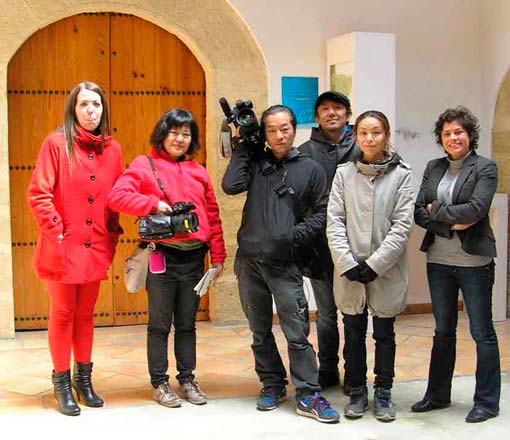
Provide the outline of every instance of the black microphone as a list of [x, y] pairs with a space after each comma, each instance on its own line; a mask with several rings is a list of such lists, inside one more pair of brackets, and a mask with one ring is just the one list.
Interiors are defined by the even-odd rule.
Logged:
[[219, 103], [227, 119], [230, 120], [232, 117], [233, 116], [231, 108], [226, 98], [225, 97], [221, 97], [219, 100]]

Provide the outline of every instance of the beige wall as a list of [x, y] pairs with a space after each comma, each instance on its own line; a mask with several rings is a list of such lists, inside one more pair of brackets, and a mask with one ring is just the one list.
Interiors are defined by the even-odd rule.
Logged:
[[[498, 166], [498, 188], [496, 192], [509, 195], [510, 189], [510, 92], [510, 74], [507, 73], [504, 79], [500, 89], [496, 104], [492, 129], [492, 159], [496, 161]], [[507, 291], [507, 311], [510, 315], [510, 292]], [[508, 264], [508, 269], [507, 274], [510, 274], [510, 264]], [[507, 280], [507, 286], [510, 286], [510, 280]], [[507, 236], [510, 238], [510, 232]], [[508, 245], [510, 246], [510, 239]]]
[[267, 69], [260, 49], [245, 23], [225, 0], [141, 0], [119, 1], [55, 0], [27, 0], [23, 2], [0, 0], [0, 206], [0, 227], [2, 232], [0, 239], [0, 337], [14, 337], [10, 219], [8, 153], [8, 125], [6, 80], [8, 62], [25, 40], [38, 30], [55, 21], [78, 13], [107, 11], [133, 14], [154, 23], [176, 35], [190, 48], [204, 68], [207, 85], [207, 166], [214, 182], [223, 218], [229, 220], [224, 223], [228, 255], [226, 273], [216, 286], [211, 298], [210, 315], [214, 323], [230, 323], [244, 320], [238, 301], [237, 286], [232, 271], [232, 261], [236, 246], [236, 233], [243, 201], [243, 197], [226, 197], [220, 189], [221, 178], [228, 162], [218, 153], [217, 142], [222, 115], [218, 102], [219, 97], [225, 96], [231, 100], [242, 98], [238, 95], [242, 90], [242, 97], [252, 100], [258, 109], [266, 108], [268, 99], [268, 84]]
[[[397, 87], [396, 144], [405, 159], [412, 164], [417, 188], [427, 160], [442, 154], [433, 140], [432, 128], [437, 115], [448, 106], [463, 104], [469, 107], [480, 117], [481, 129], [480, 153], [491, 157], [491, 134], [494, 142], [494, 156], [500, 168], [500, 191], [506, 191], [510, 176], [505, 168], [508, 159], [500, 155], [506, 138], [500, 134], [508, 128], [500, 129], [497, 120], [510, 110], [510, 106], [495, 117], [494, 131], [492, 127], [497, 97], [510, 65], [510, 2], [506, 0], [429, 0], [390, 0], [383, 2], [371, 0], [324, 0], [310, 1], [280, 0], [145, 0], [118, 1], [56, 0], [0, 0], [0, 224], [2, 228], [0, 239], [0, 335], [12, 335], [12, 307], [7, 154], [7, 115], [5, 87], [6, 65], [19, 46], [33, 33], [50, 23], [67, 16], [86, 11], [110, 11], [131, 13], [157, 24], [177, 35], [190, 47], [205, 68], [208, 91], [208, 146], [215, 146], [220, 115], [216, 99], [223, 94], [232, 99], [246, 97], [253, 99], [259, 110], [267, 104], [269, 87], [271, 104], [281, 101], [281, 75], [319, 77], [319, 90], [326, 89], [326, 39], [354, 31], [395, 33], [397, 41]], [[242, 202], [239, 198], [225, 198], [219, 189], [220, 176], [227, 163], [211, 147], [208, 158], [223, 214], [228, 212], [227, 237], [229, 256], [229, 270], [211, 300], [211, 315], [216, 322], [231, 322], [240, 319], [235, 281], [231, 273], [231, 259], [235, 250], [235, 235]], [[298, 129], [298, 141], [305, 140], [309, 135], [309, 128]], [[421, 302], [421, 296], [412, 295], [415, 302]], [[425, 284], [423, 288], [423, 299], [428, 293]]]
[[498, 162], [498, 193], [509, 193], [510, 185], [510, 151], [509, 147], [510, 143], [510, 75], [507, 74], [503, 82], [497, 99], [492, 130], [492, 158]]
[[5, 63], [0, 63], [0, 163], [0, 272], [0, 338], [5, 337], [13, 337], [14, 333], [14, 323], [13, 302], [12, 279], [11, 240], [10, 225], [10, 206], [7, 137], [8, 122], [7, 117], [6, 82], [7, 69]]
[[[493, 0], [484, 3], [480, 18], [484, 31], [481, 35], [482, 49], [478, 56], [484, 55], [480, 64], [483, 64], [482, 77], [482, 104], [484, 111], [481, 120], [481, 127], [487, 127], [485, 136], [492, 139], [492, 158], [497, 161], [499, 172], [499, 179], [498, 192], [509, 194], [510, 188], [510, 167], [509, 163], [510, 155], [509, 151], [510, 139], [510, 53], [510, 3], [506, 0]], [[507, 311], [510, 316], [510, 290], [508, 290], [507, 301]], [[507, 283], [507, 288], [510, 289], [510, 278]], [[510, 264], [509, 269], [508, 274], [510, 274]]]

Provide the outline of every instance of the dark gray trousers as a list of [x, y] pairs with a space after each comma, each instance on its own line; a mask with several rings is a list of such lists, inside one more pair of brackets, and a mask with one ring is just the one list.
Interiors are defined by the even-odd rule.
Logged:
[[272, 330], [272, 321], [273, 317], [272, 300], [274, 298], [281, 328], [287, 340], [291, 379], [295, 386], [298, 396], [307, 395], [320, 390], [315, 353], [308, 340], [309, 330], [308, 304], [304, 294], [302, 273], [294, 263], [284, 266], [264, 264], [254, 259], [238, 257], [236, 258], [235, 271], [238, 278], [241, 303], [253, 335], [252, 349], [255, 357], [255, 370], [264, 387], [282, 387], [286, 385], [286, 371], [279, 353]]

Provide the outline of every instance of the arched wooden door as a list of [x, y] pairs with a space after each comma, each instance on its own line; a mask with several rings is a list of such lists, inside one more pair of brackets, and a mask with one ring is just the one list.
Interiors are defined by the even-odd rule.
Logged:
[[[174, 107], [182, 107], [191, 110], [198, 120], [201, 136], [201, 148], [198, 160], [205, 164], [205, 78], [203, 70], [191, 52], [177, 37], [146, 21], [130, 15], [111, 13], [85, 13], [56, 22], [39, 31], [23, 44], [9, 64], [8, 76], [9, 142], [15, 320], [16, 329], [41, 329], [47, 326], [47, 296], [43, 283], [36, 279], [32, 267], [32, 256], [38, 231], [26, 201], [26, 191], [42, 140], [62, 122], [64, 103], [72, 87], [79, 82], [89, 80], [98, 83], [105, 92], [108, 99], [113, 136], [121, 143], [126, 167], [137, 155], [146, 153], [149, 149], [148, 138], [155, 123], [163, 112]], [[134, 294], [127, 293], [122, 285], [123, 261], [133, 248], [136, 241], [136, 229], [133, 218], [123, 216], [121, 220], [125, 233], [117, 247], [117, 254], [107, 281], [103, 282], [95, 313], [95, 325], [121, 325], [147, 322], [147, 303], [145, 291]], [[207, 319], [207, 295], [201, 303], [198, 319]]]

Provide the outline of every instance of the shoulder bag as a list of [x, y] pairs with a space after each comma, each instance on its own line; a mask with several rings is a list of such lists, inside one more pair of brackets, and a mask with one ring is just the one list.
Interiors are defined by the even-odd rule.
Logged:
[[[127, 291], [131, 293], [135, 293], [145, 286], [148, 272], [149, 260], [151, 252], [155, 250], [156, 246], [154, 241], [150, 241], [147, 246], [143, 246], [137, 245], [132, 253], [126, 258], [124, 266], [124, 284]], [[169, 200], [167, 196], [156, 169], [152, 160], [148, 155], [147, 158], [157, 182], [165, 197]]]

